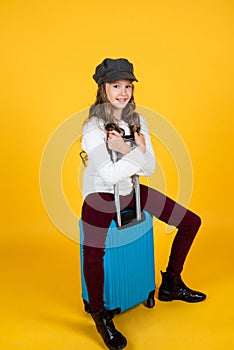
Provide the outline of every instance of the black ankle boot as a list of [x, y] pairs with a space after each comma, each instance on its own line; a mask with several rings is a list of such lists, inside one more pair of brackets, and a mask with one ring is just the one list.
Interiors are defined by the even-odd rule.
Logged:
[[113, 316], [105, 310], [95, 313], [91, 313], [92, 318], [93, 318], [96, 325], [96, 327], [98, 331], [102, 337], [107, 347], [111, 350], [118, 350], [122, 349], [127, 346], [127, 341], [125, 337], [118, 331], [116, 329], [112, 320]]
[[206, 299], [206, 295], [200, 292], [192, 290], [187, 287], [182, 280], [180, 275], [176, 275], [175, 277], [169, 277], [167, 273], [168, 272], [161, 272], [162, 276], [162, 283], [159, 289], [158, 298], [160, 301], [164, 301], [181, 300], [187, 302], [193, 303], [200, 302]]

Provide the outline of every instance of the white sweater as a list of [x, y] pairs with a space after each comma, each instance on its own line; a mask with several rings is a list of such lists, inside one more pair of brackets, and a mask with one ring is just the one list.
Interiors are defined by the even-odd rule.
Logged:
[[[133, 149], [115, 163], [111, 160], [110, 154], [107, 149], [106, 142], [106, 132], [104, 128], [104, 121], [93, 118], [85, 124], [83, 129], [82, 146], [83, 150], [88, 154], [88, 165], [84, 172], [82, 193], [84, 198], [89, 194], [95, 192], [101, 192], [114, 193], [113, 185], [117, 183], [119, 184], [119, 195], [126, 195], [130, 193], [133, 187], [131, 177], [135, 174], [147, 176], [151, 175], [154, 172], [156, 163], [148, 129], [146, 121], [144, 117], [140, 115], [141, 133], [145, 136], [146, 146], [146, 152], [144, 153], [137, 147]], [[118, 125], [125, 130], [125, 135], [129, 135], [130, 131], [127, 123], [121, 120]]]

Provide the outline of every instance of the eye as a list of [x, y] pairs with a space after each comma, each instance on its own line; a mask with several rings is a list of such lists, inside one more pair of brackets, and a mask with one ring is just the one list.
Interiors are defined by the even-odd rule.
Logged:
[[114, 84], [113, 87], [115, 88], [119, 88], [121, 86], [117, 84]]
[[132, 85], [131, 84], [127, 84], [129, 85], [126, 85], [127, 90], [128, 89], [132, 89]]

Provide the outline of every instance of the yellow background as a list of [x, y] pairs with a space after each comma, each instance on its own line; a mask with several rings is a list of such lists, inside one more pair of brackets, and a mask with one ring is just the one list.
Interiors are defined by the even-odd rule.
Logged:
[[[0, 343], [2, 349], [100, 349], [104, 346], [95, 331], [90, 317], [84, 314], [80, 296], [79, 265], [78, 245], [59, 232], [50, 221], [42, 204], [39, 185], [39, 168], [43, 149], [56, 127], [73, 114], [88, 107], [95, 99], [96, 87], [91, 77], [96, 66], [106, 57], [127, 57], [134, 65], [137, 78], [135, 97], [137, 103], [159, 112], [177, 129], [187, 146], [193, 164], [194, 178], [193, 194], [190, 207], [202, 216], [203, 224], [189, 257], [184, 272], [184, 278], [190, 286], [207, 291], [208, 301], [198, 305], [189, 305], [181, 302], [165, 303], [157, 302], [155, 309], [149, 311], [140, 306], [118, 317], [115, 322], [129, 340], [129, 349], [215, 349], [232, 349], [234, 344], [233, 331], [233, 205], [233, 121], [234, 117], [233, 84], [233, 1], [224, 0], [136, 1], [93, 1], [55, 0], [27, 1], [2, 0], [0, 4], [1, 14], [0, 26], [1, 38], [1, 242], [0, 250], [1, 262], [1, 330]], [[77, 152], [79, 148], [78, 142], [71, 150], [65, 162], [64, 177], [64, 186], [71, 205], [79, 215], [81, 200], [76, 182], [78, 165]], [[157, 224], [155, 231], [157, 285], [160, 281], [159, 270], [165, 268], [173, 235], [166, 235], [163, 224]], [[175, 176], [170, 174], [171, 165], [167, 162], [162, 149], [161, 160], [166, 174], [168, 195], [174, 196]]]

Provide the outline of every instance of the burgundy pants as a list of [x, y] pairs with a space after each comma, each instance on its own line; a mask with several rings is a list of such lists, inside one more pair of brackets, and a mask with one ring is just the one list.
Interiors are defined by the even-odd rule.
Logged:
[[[84, 275], [88, 291], [90, 307], [92, 312], [100, 311], [104, 306], [103, 296], [104, 278], [103, 258], [105, 253], [105, 242], [108, 229], [115, 214], [115, 210], [114, 195], [107, 193], [94, 193], [87, 196], [83, 204], [82, 211], [82, 215], [84, 235], [84, 246], [83, 250], [84, 258]], [[152, 215], [164, 222], [174, 226], [178, 229], [173, 242], [167, 270], [169, 275], [174, 276], [181, 273], [187, 255], [197, 232], [201, 224], [200, 217], [178, 204], [174, 201], [156, 190], [140, 184], [141, 207]], [[132, 192], [130, 195], [120, 197], [121, 210], [127, 207], [134, 208], [135, 202]]]

